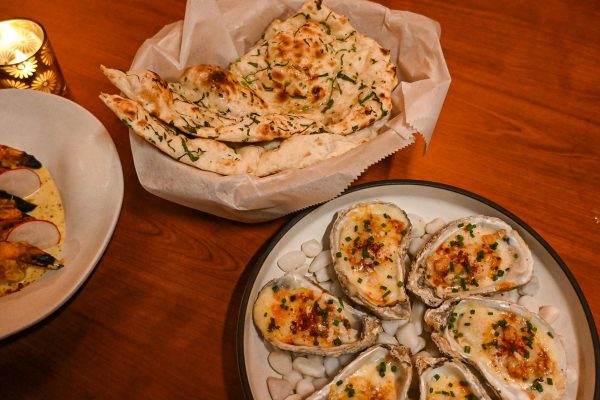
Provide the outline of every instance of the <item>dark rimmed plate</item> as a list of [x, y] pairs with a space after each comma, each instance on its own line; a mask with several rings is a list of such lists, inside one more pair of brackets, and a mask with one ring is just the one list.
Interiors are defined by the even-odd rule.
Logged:
[[278, 376], [266, 362], [268, 350], [254, 327], [252, 320], [252, 306], [260, 288], [270, 280], [284, 274], [276, 265], [277, 258], [289, 251], [298, 250], [303, 242], [314, 238], [328, 242], [324, 236], [337, 211], [360, 201], [379, 199], [396, 203], [407, 212], [420, 215], [427, 221], [439, 216], [448, 221], [469, 215], [484, 214], [501, 218], [516, 228], [530, 247], [534, 258], [535, 272], [543, 288], [536, 296], [541, 303], [557, 306], [561, 311], [560, 318], [552, 325], [564, 339], [568, 354], [567, 358], [571, 369], [570, 380], [565, 398], [593, 399], [596, 393], [600, 393], [600, 381], [596, 378], [600, 367], [600, 348], [593, 318], [582, 292], [568, 268], [546, 241], [521, 219], [502, 207], [476, 194], [444, 184], [424, 181], [396, 180], [370, 183], [353, 187], [337, 198], [320, 206], [306, 210], [287, 223], [263, 248], [251, 267], [252, 271], [245, 291], [238, 320], [237, 339], [238, 364], [245, 394], [248, 399], [270, 399], [265, 380], [269, 376]]

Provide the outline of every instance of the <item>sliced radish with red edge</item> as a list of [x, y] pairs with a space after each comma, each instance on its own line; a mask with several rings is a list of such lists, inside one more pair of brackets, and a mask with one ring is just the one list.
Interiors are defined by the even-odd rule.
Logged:
[[0, 174], [0, 190], [5, 191], [21, 198], [26, 197], [36, 192], [40, 188], [41, 184], [39, 176], [32, 170], [25, 168], [18, 168], [16, 169], [8, 170]]
[[7, 235], [7, 241], [15, 242], [16, 241], [24, 241], [43, 250], [53, 246], [59, 243], [61, 236], [57, 226], [52, 222], [45, 220], [29, 220], [18, 224], [11, 228]]

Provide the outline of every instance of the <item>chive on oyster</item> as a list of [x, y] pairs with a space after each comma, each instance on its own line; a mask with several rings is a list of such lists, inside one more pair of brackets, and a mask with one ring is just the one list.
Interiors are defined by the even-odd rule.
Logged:
[[459, 300], [449, 300], [436, 309], [430, 309], [425, 314], [424, 320], [432, 329], [431, 337], [441, 351], [448, 356], [463, 360], [478, 370], [501, 399], [560, 399], [566, 389], [567, 366], [565, 349], [561, 339], [551, 327], [539, 316], [516, 304], [482, 297], [469, 297]]
[[376, 340], [381, 329], [381, 325], [378, 319], [353, 308], [341, 299], [333, 295], [305, 277], [294, 273], [290, 273], [269, 282], [261, 289], [253, 306], [253, 317], [255, 325], [265, 339], [277, 348], [297, 353], [332, 356], [358, 352], [372, 345]]
[[389, 400], [402, 400], [406, 399], [412, 376], [412, 368], [409, 349], [399, 345], [378, 345], [370, 348], [361, 353], [325, 386], [310, 396], [306, 400], [338, 400], [350, 398], [357, 400], [384, 399]]
[[365, 307], [382, 319], [408, 319], [410, 315], [410, 302], [404, 287], [404, 261], [410, 238], [411, 224], [404, 211], [394, 204], [380, 201], [371, 201], [356, 204], [339, 212], [331, 231], [330, 240], [335, 272], [342, 287], [350, 299], [356, 303]]
[[447, 299], [462, 297], [466, 295], [484, 294], [505, 291], [524, 285], [531, 279], [533, 271], [533, 262], [531, 251], [516, 230], [500, 219], [487, 216], [472, 216], [449, 223], [432, 237], [418, 253], [412, 263], [407, 285], [409, 290], [414, 293], [430, 306], [437, 306]]
[[437, 358], [418, 355], [413, 359], [419, 376], [419, 387], [420, 395], [419, 400], [432, 400], [453, 398], [458, 399], [474, 400], [478, 399], [491, 400], [482, 384], [476, 376], [471, 372], [467, 366], [460, 361], [441, 357]]

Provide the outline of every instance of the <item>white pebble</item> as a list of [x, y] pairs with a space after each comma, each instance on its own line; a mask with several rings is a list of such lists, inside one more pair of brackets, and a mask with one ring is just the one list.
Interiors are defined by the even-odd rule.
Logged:
[[312, 361], [317, 362], [321, 364], [323, 364], [324, 360], [324, 357], [319, 355], [308, 355], [307, 358]]
[[315, 275], [317, 282], [323, 282], [330, 281], [331, 279], [330, 275], [329, 270], [328, 268], [324, 268], [319, 270], [315, 273]]
[[344, 354], [346, 355], [342, 355], [339, 357], [338, 358], [341, 365], [341, 366], [345, 366], [346, 365], [352, 360], [354, 355], [352, 354]]
[[301, 249], [307, 257], [314, 257], [319, 254], [322, 250], [322, 246], [320, 242], [315, 239], [313, 239], [303, 243], [302, 242]]
[[305, 378], [304, 378], [297, 383], [296, 388], [296, 394], [299, 394], [300, 396], [304, 397], [310, 394], [315, 391], [315, 388], [313, 384], [313, 379], [309, 377]]
[[415, 326], [411, 323], [409, 323], [399, 328], [396, 334], [396, 337], [399, 343], [404, 345], [410, 348], [416, 345], [418, 337], [419, 337], [416, 333]]
[[531, 296], [523, 296], [518, 299], [518, 304], [524, 307], [530, 311], [530, 312], [538, 314], [540, 306], [539, 301], [535, 298]]
[[428, 234], [433, 234], [437, 232], [446, 225], [446, 223], [443, 219], [438, 217], [434, 219], [425, 225], [425, 232]]
[[407, 321], [409, 320], [383, 320], [381, 321], [384, 332], [385, 332], [390, 335], [395, 335], [395, 334], [399, 327], [409, 322]]
[[280, 269], [281, 269], [285, 272], [290, 272], [302, 266], [306, 260], [305, 254], [301, 251], [292, 251], [285, 254], [278, 259], [277, 263]]
[[299, 371], [292, 370], [292, 371], [284, 375], [283, 374], [283, 379], [287, 381], [291, 384], [292, 387], [295, 387], [298, 381], [299, 381], [303, 378], [301, 373], [297, 372]]
[[324, 268], [332, 263], [332, 260], [331, 255], [329, 250], [324, 250], [315, 256], [310, 265], [309, 270], [311, 272], [315, 272]]
[[308, 273], [309, 265], [307, 264], [305, 264], [295, 270], [294, 272], [297, 274], [301, 275], [305, 275]]
[[298, 394], [293, 394], [283, 399], [286, 400], [302, 400], [302, 396]]
[[271, 367], [279, 374], [284, 375], [292, 371], [292, 359], [290, 353], [278, 350], [277, 350], [270, 353], [268, 357], [268, 361]]
[[551, 305], [545, 305], [541, 307], [540, 306], [539, 313], [540, 317], [550, 324], [554, 323], [558, 318], [560, 314], [560, 310], [556, 307]]
[[425, 339], [421, 337], [417, 337], [415, 344], [412, 346], [410, 346], [411, 353], [414, 354], [415, 354], [424, 348], [425, 348], [426, 343]]
[[539, 291], [540, 287], [540, 283], [538, 278], [534, 275], [529, 282], [525, 285], [519, 288], [518, 290], [520, 295], [536, 296]]
[[297, 357], [293, 362], [293, 368], [304, 375], [319, 378], [325, 376], [325, 369], [323, 365], [317, 361], [313, 360], [303, 357]]
[[412, 226], [411, 233], [411, 237], [416, 238], [423, 236], [425, 232], [425, 223], [424, 219], [420, 216], [415, 214], [409, 214], [407, 215], [410, 221]]
[[324, 365], [326, 372], [327, 376], [332, 377], [336, 375], [340, 368], [340, 362], [338, 358], [336, 357], [326, 357], [324, 360]]
[[397, 345], [398, 343], [397, 339], [392, 335], [389, 334], [385, 332], [381, 332], [378, 337], [377, 342], [377, 343], [384, 344], [388, 344]]
[[312, 383], [316, 391], [322, 388], [327, 384], [329, 383], [329, 379], [327, 378], [317, 378], [319, 379], [314, 379]]
[[410, 322], [421, 322], [423, 319], [424, 314], [426, 310], [426, 308], [425, 304], [420, 301], [414, 301], [413, 303], [412, 301], [411, 309]]
[[418, 320], [418, 321], [411, 322], [415, 327], [415, 333], [420, 336], [423, 332], [423, 325], [422, 320]]
[[294, 393], [293, 392], [293, 388], [290, 383], [285, 380], [279, 378], [269, 377], [267, 379], [267, 384], [268, 390], [271, 396], [272, 400], [282, 400]]
[[410, 240], [408, 249], [408, 253], [412, 256], [414, 257], [418, 253], [425, 243], [425, 241], [421, 238], [414, 238]]

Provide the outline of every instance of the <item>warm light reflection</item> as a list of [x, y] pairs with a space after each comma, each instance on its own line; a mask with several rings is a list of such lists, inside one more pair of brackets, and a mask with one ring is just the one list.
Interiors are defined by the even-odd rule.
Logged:
[[22, 62], [36, 53], [42, 45], [43, 39], [43, 34], [39, 28], [35, 23], [28, 21], [16, 20], [0, 21], [0, 54], [2, 54], [2, 64], [13, 64]]

